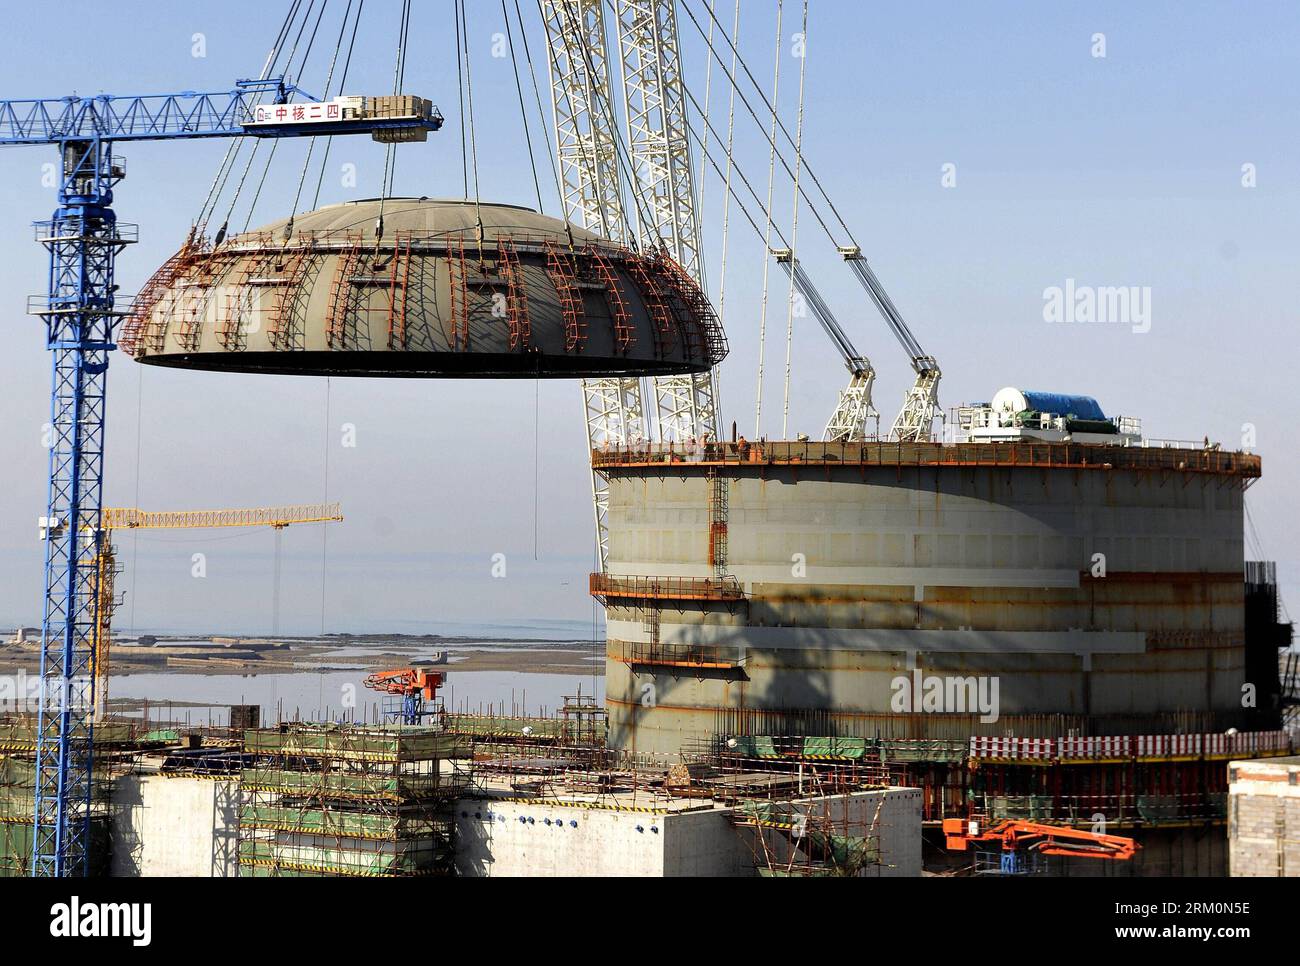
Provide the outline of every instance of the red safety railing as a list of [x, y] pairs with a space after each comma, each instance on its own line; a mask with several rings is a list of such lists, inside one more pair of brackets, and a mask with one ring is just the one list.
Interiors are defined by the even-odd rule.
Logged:
[[1261, 475], [1260, 456], [1211, 448], [1195, 450], [1075, 443], [930, 443], [879, 441], [854, 442], [748, 441], [742, 439], [731, 443], [677, 444], [637, 444], [593, 450], [593, 466], [599, 469], [695, 464], [703, 466], [757, 464], [827, 466], [928, 466], [1057, 468], [1092, 470], [1132, 470], [1207, 473], [1254, 479]]
[[658, 576], [622, 576], [596, 572], [590, 575], [590, 594], [599, 598], [694, 600], [734, 600], [743, 599], [745, 595], [736, 577], [714, 578]]

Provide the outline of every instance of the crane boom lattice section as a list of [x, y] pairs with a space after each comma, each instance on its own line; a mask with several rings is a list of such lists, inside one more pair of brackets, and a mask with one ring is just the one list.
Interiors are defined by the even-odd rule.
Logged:
[[154, 529], [256, 527], [284, 527], [294, 524], [334, 522], [343, 520], [339, 503], [325, 503], [256, 508], [168, 511], [147, 511], [134, 508], [104, 508], [102, 526], [105, 530], [122, 529]]
[[[703, 286], [703, 257], [693, 175], [687, 100], [682, 75], [675, 0], [615, 0], [631, 166], [647, 210], [638, 217], [640, 242], [647, 251], [666, 251], [698, 283]], [[661, 377], [653, 380], [661, 439], [717, 438], [719, 428], [717, 368], [711, 372]]]
[[[540, 5], [548, 41], [548, 61], [558, 164], [565, 217], [622, 245], [630, 241], [618, 161], [618, 143], [610, 92], [612, 88], [603, 0], [542, 0]], [[582, 387], [589, 446], [594, 452], [648, 438], [641, 381], [631, 376], [584, 380]], [[608, 485], [604, 477], [593, 469], [592, 482], [598, 563], [603, 572], [608, 554]]]

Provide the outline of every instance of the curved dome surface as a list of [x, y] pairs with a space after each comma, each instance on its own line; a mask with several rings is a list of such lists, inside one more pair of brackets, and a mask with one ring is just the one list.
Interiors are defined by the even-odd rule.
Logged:
[[214, 247], [192, 239], [155, 273], [137, 298], [122, 330], [121, 346], [140, 362], [197, 369], [297, 374], [414, 377], [590, 377], [705, 372], [727, 354], [726, 338], [705, 296], [688, 274], [664, 254], [638, 254], [529, 209], [507, 205], [392, 197], [382, 202], [382, 234], [377, 236], [380, 199], [329, 206], [229, 238]]

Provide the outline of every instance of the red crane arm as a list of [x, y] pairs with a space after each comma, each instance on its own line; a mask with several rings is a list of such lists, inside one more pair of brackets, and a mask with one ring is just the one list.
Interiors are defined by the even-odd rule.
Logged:
[[1004, 820], [982, 828], [977, 820], [958, 819], [944, 819], [943, 826], [947, 848], [956, 851], [965, 851], [971, 842], [1000, 842], [1004, 851], [1014, 851], [1021, 848], [1049, 855], [1072, 856], [1124, 861], [1132, 858], [1141, 847], [1131, 838], [1091, 832], [1066, 826], [1056, 826], [1017, 820]]
[[363, 681], [365, 688], [389, 694], [400, 695], [421, 692], [427, 700], [433, 700], [438, 689], [445, 682], [445, 674], [441, 672], [434, 672], [413, 668], [404, 668], [377, 672], [370, 675]]

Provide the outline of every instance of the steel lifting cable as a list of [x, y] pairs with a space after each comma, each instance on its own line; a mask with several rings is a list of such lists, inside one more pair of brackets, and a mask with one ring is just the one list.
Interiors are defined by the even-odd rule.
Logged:
[[[322, 0], [321, 6], [319, 11], [301, 61], [300, 62], [296, 73], [299, 78], [305, 76], [307, 61], [314, 47], [315, 40], [326, 9], [330, 0]], [[310, 15], [310, 8], [308, 12], [308, 18]], [[304, 28], [306, 21], [304, 20]]]
[[[285, 64], [285, 76], [289, 78], [295, 55], [304, 31], [310, 18], [311, 13], [315, 6], [316, 0], [309, 0], [307, 8], [300, 24]], [[310, 42], [304, 57], [310, 53]]]
[[[896, 338], [912, 358], [914, 369], [922, 353], [919, 344], [864, 258], [858, 257], [850, 261], [851, 269], [860, 280]], [[805, 157], [801, 167], [812, 181], [821, 197], [855, 249], [860, 249], [852, 233]], [[774, 109], [754, 77], [732, 38], [721, 25], [712, 11], [708, 11], [711, 22], [715, 23], [752, 85], [769, 109]], [[842, 254], [847, 254], [816, 204], [801, 185], [797, 194], [807, 205], [825, 234]], [[728, 76], [750, 115], [775, 149], [777, 140], [765, 130], [752, 105], [739, 86], [734, 69]], [[722, 62], [720, 55], [690, 8], [688, 0], [683, 0], [682, 6], [714, 58]], [[798, 147], [785, 125], [778, 120], [777, 128], [789, 143]], [[777, 156], [787, 174], [794, 178], [794, 173], [783, 153], [778, 150]]]
[[466, 14], [464, 0], [457, 0], [458, 34], [463, 48], [464, 64], [464, 86], [469, 139], [469, 162], [473, 177], [476, 220], [476, 233], [481, 261], [483, 255], [482, 250], [484, 231], [481, 212], [479, 174], [477, 163], [477, 143], [476, 138], [471, 63]]
[[[410, 0], [404, 0], [399, 19], [398, 44], [395, 58], [393, 96], [397, 97], [404, 81], [405, 53], [408, 38], [411, 7]], [[396, 142], [388, 144], [385, 154], [385, 164], [381, 182], [381, 191], [379, 208], [376, 224], [376, 237], [375, 242], [377, 251], [383, 234], [384, 224], [383, 220], [386, 200], [391, 191], [395, 172], [395, 154]]]
[[[733, 168], [734, 136], [735, 128], [735, 93], [734, 88], [729, 93], [728, 130], [726, 151], [727, 163], [724, 181], [723, 213], [722, 218], [718, 308], [719, 320], [725, 320], [726, 282], [727, 262], [729, 243], [729, 230], [731, 191], [731, 175]], [[739, 34], [740, 12], [740, 0], [735, 0], [733, 33]], [[704, 170], [701, 166], [701, 187], [704, 182]], [[707, 109], [703, 115], [707, 123]], [[733, 62], [732, 70], [734, 74], [735, 66]]]
[[[611, 132], [617, 169], [621, 163], [635, 205], [638, 223], [649, 225], [655, 223], [648, 213], [648, 208], [633, 164], [621, 139], [617, 134], [618, 127], [613, 112], [612, 97], [603, 97], [603, 114]], [[593, 52], [580, 25], [574, 21], [574, 15], [567, 1], [561, 0], [555, 5], [563, 17], [568, 14], [568, 28], [577, 41], [588, 77], [592, 79], [591, 89], [596, 89], [595, 79], [597, 74]], [[624, 228], [627, 232], [629, 247], [639, 248], [639, 237], [628, 217], [625, 205], [623, 213]], [[558, 75], [558, 63], [556, 69]]]
[[764, 235], [764, 255], [762, 277], [758, 348], [755, 437], [761, 439], [761, 420], [765, 370], [766, 328], [769, 300], [769, 289], [771, 256], [772, 212], [775, 176], [776, 150], [775, 131], [779, 122], [775, 105], [779, 100], [781, 59], [783, 44], [783, 0], [778, 0], [776, 20], [775, 58], [772, 104], [772, 129], [767, 188], [767, 199], [764, 208], [766, 223]]
[[[754, 231], [760, 242], [764, 240], [764, 230], [748, 209], [735, 188], [728, 179], [728, 174], [718, 162], [711, 151], [703, 156], [721, 180], [727, 180], [729, 196], [739, 208]], [[759, 209], [763, 210], [763, 201], [739, 164], [729, 164], [729, 170], [734, 170]], [[779, 226], [773, 225], [778, 238], [784, 245], [784, 237], [781, 232]], [[694, 127], [688, 124], [688, 129], [698, 142]]]
[[[243, 231], [247, 231], [250, 225], [267, 178], [277, 149], [281, 139], [274, 138], [246, 216]], [[315, 4], [316, 0], [309, 0], [308, 4], [285, 63], [286, 72], [292, 67], [295, 56]], [[311, 51], [315, 36], [314, 29], [304, 51], [304, 64]], [[256, 151], [256, 145], [250, 157], [250, 166]], [[241, 177], [240, 188], [244, 183]], [[234, 203], [232, 199], [232, 212]], [[323, 4], [329, 0], [323, 0]]]
[[[798, 275], [800, 284], [806, 291], [806, 297], [812, 302], [827, 333], [846, 359], [858, 359], [859, 355], [850, 340], [812, 284], [806, 273], [796, 259], [792, 261], [790, 270]], [[730, 196], [738, 206], [758, 238], [763, 242], [765, 233], [751, 214], [734, 187], [728, 187]], [[734, 170], [756, 205], [763, 210], [763, 201], [740, 165], [734, 162]], [[720, 177], [724, 177], [723, 170], [711, 152], [705, 154], [705, 158]], [[779, 226], [773, 222], [772, 230], [783, 247], [790, 248]], [[688, 124], [689, 135], [698, 143], [700, 139], [694, 129]], [[692, 103], [699, 108], [692, 95]]]
[[[245, 138], [234, 138], [229, 145], [195, 223], [196, 226], [203, 226], [215, 211], [218, 199], [223, 192], [244, 144]], [[279, 57], [285, 39], [301, 4], [301, 0], [291, 0], [290, 8], [268, 53], [259, 78], [265, 80], [270, 77]], [[250, 106], [256, 105], [261, 96], [260, 92], [251, 99]], [[218, 241], [224, 237], [225, 224], [218, 233]]]
[[[283, 234], [284, 247], [287, 247], [292, 235], [298, 205], [308, 172], [317, 139], [312, 137], [308, 139], [308, 145], [297, 186]], [[323, 0], [307, 49], [299, 69], [300, 76], [305, 70], [306, 61], [313, 45], [329, 0]], [[321, 97], [328, 98], [328, 91], [340, 45], [336, 44]], [[348, 8], [343, 15], [345, 25], [352, 0], [348, 0]]]
[[[783, 153], [778, 150], [775, 136], [769, 133], [755, 109], [740, 87], [733, 70], [729, 79], [750, 116], [773, 148], [777, 150], [777, 157], [786, 173], [793, 178], [793, 172]], [[723, 29], [722, 35], [738, 59], [741, 66], [758, 92], [769, 112], [775, 111], [775, 107], [758, 86], [744, 59], [740, 57], [736, 46]], [[839, 247], [839, 241], [806, 191], [801, 188], [801, 195], [821, 227], [833, 244]], [[707, 35], [684, 1], [682, 7], [691, 19], [700, 35], [705, 38], [708, 45]], [[843, 221], [823, 190], [822, 195], [842, 225]], [[783, 123], [778, 120], [777, 127], [793, 143]], [[709, 46], [710, 53], [721, 63], [721, 57], [714, 46]], [[805, 167], [819, 189], [820, 184], [805, 161]], [[846, 226], [845, 230], [851, 242], [857, 245]]]
[[509, 53], [513, 70], [521, 119], [523, 124], [526, 144], [538, 203], [538, 212], [544, 215], [544, 207], [534, 151], [531, 130], [527, 114], [518, 63], [513, 44], [513, 35], [506, 0], [501, 0], [501, 9], [506, 31]]
[[[546, 114], [542, 103], [535, 65], [531, 55], [531, 50], [522, 16], [519, 0], [513, 0], [516, 17], [529, 71], [529, 75], [539, 119], [539, 129], [546, 144], [548, 162], [557, 192], [557, 197], [563, 205], [563, 190], [558, 157], [558, 145], [553, 152], [549, 126], [546, 121]], [[575, 246], [571, 224], [566, 217], [562, 217], [571, 251]], [[567, 214], [561, 211], [562, 216]]]
[[469, 195], [469, 157], [466, 122], [463, 57], [463, 46], [461, 35], [460, 0], [456, 0], [453, 14], [455, 37], [458, 82], [459, 118], [462, 158], [463, 195], [468, 201]]
[[[793, 203], [791, 238], [791, 262], [796, 258], [800, 201], [799, 193], [800, 181], [803, 165], [802, 142], [805, 108], [805, 86], [807, 58], [808, 0], [803, 1], [801, 33], [801, 50], [795, 154], [795, 169], [793, 183]], [[792, 270], [788, 297], [786, 343], [783, 400], [782, 439], [788, 439], [788, 427], [794, 315], [794, 302], [796, 291], [796, 276]]]
[[[856, 246], [856, 239], [821, 183], [811, 165], [805, 159], [804, 168], [823, 200], [851, 243]], [[775, 107], [770, 103], [753, 75], [744, 58], [740, 55], [736, 44], [719, 23], [719, 32], [729, 48], [737, 57], [742, 69], [759, 96], [770, 111], [775, 111]], [[682, 0], [682, 7], [705, 42], [712, 56], [722, 63], [721, 57], [691, 9], [689, 0]], [[818, 208], [804, 191], [800, 193], [832, 242], [839, 247], [838, 240], [822, 217]], [[762, 123], [743, 91], [738, 91], [742, 101], [757, 124], [762, 128]], [[784, 124], [778, 120], [777, 128], [790, 145], [794, 147], [794, 139]], [[793, 174], [783, 155], [778, 155], [788, 174]], [[734, 72], [728, 77], [732, 84], [739, 86]], [[709, 11], [710, 18], [716, 23], [716, 17]]]
[[[356, 16], [353, 20], [352, 30], [347, 53], [340, 77], [339, 88], [340, 92], [346, 89], [346, 84], [358, 29], [366, 0], [359, 0]], [[322, 155], [321, 167], [312, 206], [313, 210], [319, 207], [319, 200], [333, 139], [332, 135], [327, 137], [325, 149]], [[341, 45], [343, 32], [346, 30], [347, 18], [345, 14], [338, 44]]]
[[[735, 160], [734, 152], [728, 154], [726, 171], [715, 158], [712, 151], [704, 151], [704, 157], [727, 186], [728, 197], [738, 205], [761, 241], [765, 240], [765, 230], [758, 227], [758, 222], [749, 212], [732, 182], [730, 174], [733, 170], [759, 210], [768, 211], [762, 198], [746, 174], [744, 168]], [[703, 112], [700, 104], [688, 88], [683, 88], [691, 105], [712, 133], [713, 138], [721, 143], [722, 137]], [[773, 221], [772, 230], [783, 248], [790, 246], [779, 225]], [[687, 130], [692, 140], [698, 144], [702, 144], [702, 137], [688, 119]]]
[[[705, 260], [704, 246], [699, 236], [701, 231], [698, 217], [695, 224], [698, 270], [698, 275], [703, 285], [707, 277], [707, 268]], [[706, 181], [702, 166], [692, 186], [695, 195], [697, 210], [703, 212], [705, 205], [705, 195]], [[713, 58], [706, 58], [706, 64], [704, 98], [704, 111], [706, 115], [711, 110]], [[706, 126], [701, 150], [707, 150], [709, 131]], [[684, 79], [679, 78], [679, 85], [684, 89], [686, 85]], [[709, 0], [710, 11], [714, 6], [717, 0]], [[680, 37], [676, 42], [680, 47]]]
[[[255, 191], [249, 205], [242, 231], [247, 232], [261, 194], [280, 140], [274, 137]], [[257, 147], [255, 144], [254, 152], [250, 157], [250, 166]], [[241, 179], [240, 187], [242, 190], [243, 179]], [[232, 198], [232, 210], [234, 204]], [[238, 196], [238, 189], [235, 195]]]

